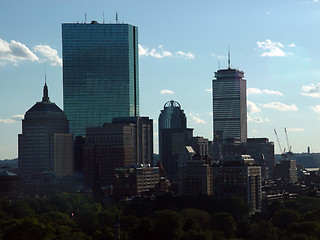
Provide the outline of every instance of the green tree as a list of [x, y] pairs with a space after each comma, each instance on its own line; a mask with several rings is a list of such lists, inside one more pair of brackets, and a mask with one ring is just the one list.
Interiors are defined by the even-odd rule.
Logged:
[[272, 220], [273, 225], [280, 228], [280, 229], [284, 229], [288, 227], [290, 223], [297, 222], [299, 221], [301, 217], [299, 213], [297, 211], [290, 209], [281, 209], [276, 212], [275, 213]]
[[212, 216], [212, 228], [218, 231], [224, 232], [223, 233], [226, 238], [230, 238], [235, 235], [236, 229], [236, 224], [231, 214], [224, 212], [220, 212], [222, 213], [217, 213]]
[[152, 217], [153, 221], [153, 232], [154, 234], [153, 239], [158, 240], [162, 240], [166, 239], [175, 240], [180, 239], [182, 232], [181, 228], [183, 223], [182, 220], [177, 212], [170, 210], [162, 210], [160, 211], [154, 212], [151, 217]]

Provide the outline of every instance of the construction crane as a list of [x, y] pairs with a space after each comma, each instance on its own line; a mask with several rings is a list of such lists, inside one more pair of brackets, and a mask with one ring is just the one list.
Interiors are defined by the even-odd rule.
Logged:
[[278, 136], [277, 132], [274, 128], [274, 132], [276, 136], [279, 147], [281, 152], [282, 160], [285, 160], [287, 158], [286, 149], [284, 148], [282, 152], [282, 149]]
[[279, 147], [281, 154], [283, 154], [282, 148], [280, 143], [276, 129], [274, 129], [274, 132], [276, 136]]
[[289, 145], [289, 140], [286, 128], [284, 128], [287, 142], [288, 150], [287, 154], [288, 156], [292, 156], [292, 153], [291, 148], [292, 148], [290, 144]]

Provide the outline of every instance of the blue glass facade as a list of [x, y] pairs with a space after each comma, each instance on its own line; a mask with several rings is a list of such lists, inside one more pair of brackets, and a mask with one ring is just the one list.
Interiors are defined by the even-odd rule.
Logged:
[[63, 75], [63, 89], [64, 111], [66, 112], [70, 125], [70, 131], [74, 136], [85, 135], [86, 127], [97, 127], [101, 126], [105, 123], [111, 123], [113, 117], [124, 117], [139, 116], [139, 83], [138, 60], [138, 34], [137, 27], [127, 24], [99, 24], [94, 21], [90, 24], [66, 23], [62, 24]]

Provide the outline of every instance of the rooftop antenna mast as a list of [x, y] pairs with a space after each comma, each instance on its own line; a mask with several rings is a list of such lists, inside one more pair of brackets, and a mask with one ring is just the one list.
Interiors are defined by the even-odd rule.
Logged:
[[85, 25], [87, 21], [87, 14], [85, 12]]
[[104, 12], [103, 13], [103, 25], [105, 23]]
[[230, 46], [228, 46], [228, 69], [230, 69]]
[[45, 86], [46, 84], [46, 63], [45, 65]]
[[220, 70], [220, 60], [218, 60], [218, 70]]
[[116, 22], [118, 25], [118, 13], [116, 11]]

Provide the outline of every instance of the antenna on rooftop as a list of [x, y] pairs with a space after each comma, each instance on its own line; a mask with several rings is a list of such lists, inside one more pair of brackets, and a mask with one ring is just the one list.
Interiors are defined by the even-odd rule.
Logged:
[[116, 22], [118, 25], [118, 13], [116, 11]]
[[87, 14], [85, 12], [85, 24], [87, 21]]
[[105, 23], [104, 12], [103, 13], [103, 25]]
[[230, 46], [228, 46], [228, 69], [230, 69]]
[[220, 70], [220, 60], [218, 60], [218, 70]]
[[45, 86], [46, 84], [46, 63], [45, 65]]

